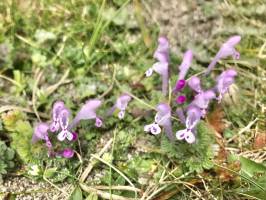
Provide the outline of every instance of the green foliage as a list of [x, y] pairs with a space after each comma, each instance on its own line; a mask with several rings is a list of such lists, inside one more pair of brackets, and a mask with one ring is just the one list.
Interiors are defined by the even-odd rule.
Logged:
[[82, 200], [83, 199], [82, 195], [82, 191], [81, 191], [80, 187], [77, 186], [71, 195], [69, 199], [70, 200]]
[[210, 169], [214, 166], [212, 160], [214, 156], [212, 152], [213, 152], [212, 148], [213, 140], [213, 134], [205, 122], [202, 121], [198, 124], [197, 129], [197, 140], [195, 144], [191, 145], [184, 142], [173, 143], [169, 141], [166, 137], [163, 137], [161, 143], [161, 148], [164, 154], [171, 158], [175, 158], [183, 166], [185, 171], [190, 171], [201, 172], [205, 169]]
[[6, 146], [6, 144], [2, 141], [0, 141], [0, 183], [2, 182], [3, 176], [3, 175], [7, 174], [9, 170], [13, 169], [13, 168], [15, 164], [14, 162], [15, 154], [14, 150]]
[[22, 162], [27, 163], [30, 161], [32, 161], [36, 158], [41, 159], [44, 151], [40, 145], [32, 145], [31, 140], [33, 132], [33, 130], [30, 124], [26, 119], [26, 117], [22, 112], [18, 111], [11, 111], [7, 113], [2, 115], [3, 125], [7, 132], [7, 134], [11, 139], [11, 145], [12, 147], [17, 153]]

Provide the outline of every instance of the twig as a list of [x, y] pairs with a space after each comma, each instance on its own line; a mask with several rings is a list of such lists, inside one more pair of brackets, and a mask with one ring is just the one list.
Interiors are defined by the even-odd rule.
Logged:
[[[91, 156], [105, 164], [112, 168], [114, 170], [126, 180], [132, 187], [136, 188], [132, 182], [130, 181], [128, 177], [127, 177], [119, 170], [111, 164], [107, 162], [99, 157], [93, 154]], [[135, 191], [135, 196], [137, 196], [137, 194]]]
[[227, 139], [227, 143], [229, 143], [239, 136], [243, 133], [249, 130], [250, 130], [251, 126], [255, 124], [258, 120], [258, 118], [255, 118], [255, 120], [251, 121], [248, 125], [240, 130], [236, 135], [232, 137], [228, 140]]
[[64, 84], [67, 77], [68, 77], [70, 70], [71, 69], [67, 69], [63, 76], [61, 78], [57, 83], [53, 85], [48, 87], [47, 89], [46, 87], [46, 92], [45, 92], [47, 95], [48, 96], [52, 94], [55, 90], [57, 90], [58, 87], [60, 87], [60, 85]]
[[[17, 106], [11, 105], [4, 105], [6, 106], [1, 106], [0, 109], [0, 113], [6, 112], [10, 110], [19, 110], [23, 112], [32, 113], [34, 113], [34, 111], [33, 111], [29, 108], [25, 108]], [[39, 115], [43, 118], [49, 118], [49, 116], [43, 113], [39, 113]]]
[[92, 187], [99, 190], [110, 190], [108, 189], [115, 190], [119, 190], [130, 191], [137, 192], [141, 192], [141, 189], [132, 187], [130, 186], [103, 186], [100, 185]]
[[[86, 167], [84, 171], [81, 175], [80, 180], [79, 178], [80, 182], [84, 182], [89, 174], [93, 168], [95, 164], [91, 162], [95, 159], [93, 158], [91, 158], [90, 161], [89, 165]], [[100, 157], [101, 156], [109, 149], [112, 143], [113, 139], [111, 138], [102, 149], [97, 155]]]
[[34, 83], [32, 94], [32, 104], [33, 110], [39, 121], [41, 121], [40, 117], [37, 110], [36, 103], [36, 92], [38, 88], [37, 89], [38, 85], [38, 84], [42, 76], [43, 72], [42, 70], [37, 76], [36, 81]]
[[85, 191], [89, 193], [95, 193], [101, 197], [101, 198], [106, 199], [121, 200], [135, 200], [132, 198], [130, 198], [117, 195], [112, 194], [112, 197], [109, 193], [101, 191], [102, 190], [98, 190], [92, 187], [86, 186], [85, 184], [81, 183], [79, 184], [81, 188]]

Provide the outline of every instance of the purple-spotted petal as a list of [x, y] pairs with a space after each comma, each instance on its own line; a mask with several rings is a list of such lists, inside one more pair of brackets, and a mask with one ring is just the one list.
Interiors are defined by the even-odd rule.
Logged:
[[145, 125], [144, 128], [145, 133], [146, 132], [150, 132], [151, 128], [153, 124], [148, 124], [150, 125]]
[[188, 84], [190, 88], [198, 93], [200, 93], [202, 91], [201, 86], [201, 82], [199, 78], [195, 76], [193, 76], [189, 79]]
[[118, 117], [119, 119], [123, 119], [125, 115], [125, 110], [121, 110], [120, 112], [119, 110]]
[[60, 126], [62, 130], [64, 130], [68, 128], [69, 122], [70, 113], [68, 109], [64, 108], [65, 109], [61, 110], [59, 117]]
[[152, 126], [150, 128], [150, 132], [154, 135], [159, 135], [157, 134], [161, 133], [161, 129], [159, 125], [157, 124], [152, 124]]
[[96, 127], [101, 127], [103, 123], [101, 119], [98, 117], [96, 117], [95, 124]]
[[59, 122], [59, 117], [60, 113], [65, 107], [64, 102], [62, 101], [56, 101], [53, 105], [52, 113], [52, 117], [53, 121], [50, 125], [50, 130], [51, 132], [55, 132], [59, 130], [60, 127]]
[[187, 113], [186, 124], [186, 128], [190, 130], [194, 128], [200, 120], [202, 115], [201, 109], [196, 106], [192, 105], [191, 104], [188, 108]]
[[153, 68], [149, 68], [145, 73], [146, 77], [150, 77], [153, 73]]
[[195, 138], [194, 134], [190, 131], [189, 130], [185, 136], [185, 139], [187, 143], [191, 144], [195, 142]]
[[176, 132], [176, 138], [179, 140], [183, 140], [185, 138], [187, 131], [185, 128], [184, 130], [180, 130]]

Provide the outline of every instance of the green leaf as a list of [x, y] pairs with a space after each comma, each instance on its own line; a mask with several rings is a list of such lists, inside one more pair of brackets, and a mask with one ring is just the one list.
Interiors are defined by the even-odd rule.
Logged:
[[96, 193], [91, 193], [87, 196], [86, 200], [98, 200], [98, 197]]
[[251, 160], [241, 156], [239, 159], [241, 163], [241, 171], [246, 174], [250, 176], [251, 177], [252, 177], [257, 174], [260, 173], [266, 173], [266, 168], [263, 164], [257, 163]]
[[52, 178], [56, 173], [57, 171], [57, 167], [53, 167], [53, 168], [46, 169], [44, 172], [44, 177], [48, 178]]
[[83, 200], [81, 188], [80, 190], [80, 187], [77, 186], [71, 195], [69, 199], [70, 200]]

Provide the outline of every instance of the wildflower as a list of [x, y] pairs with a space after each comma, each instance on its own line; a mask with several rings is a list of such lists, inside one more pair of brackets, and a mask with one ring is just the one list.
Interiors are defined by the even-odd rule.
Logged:
[[60, 126], [59, 121], [59, 117], [61, 110], [62, 110], [66, 107], [65, 106], [63, 101], [58, 101], [54, 103], [52, 111], [52, 116], [53, 120], [51, 124], [50, 125], [50, 130], [51, 132], [55, 132], [59, 130]]
[[44, 140], [47, 147], [49, 151], [51, 150], [52, 146], [52, 145], [48, 136], [49, 125], [46, 123], [40, 123], [35, 127], [34, 132], [32, 138], [32, 142], [34, 143], [40, 140]]
[[185, 125], [186, 121], [186, 120], [183, 109], [181, 108], [177, 108], [176, 111], [176, 113], [181, 123]]
[[45, 140], [48, 151], [48, 156], [51, 157], [58, 155], [68, 158], [72, 157], [74, 154], [73, 150], [68, 148], [63, 151], [62, 154], [60, 152], [59, 154], [52, 149], [52, 144], [48, 136], [49, 132], [58, 132], [57, 138], [59, 141], [63, 141], [66, 139], [70, 141], [76, 140], [78, 136], [76, 132], [72, 132], [72, 130], [77, 124], [80, 120], [87, 119], [95, 119], [95, 125], [99, 128], [102, 124], [102, 120], [98, 117], [96, 113], [96, 109], [101, 105], [101, 100], [89, 100], [80, 110], [77, 115], [74, 119], [72, 123], [70, 123], [70, 111], [67, 109], [62, 101], [58, 101], [54, 103], [52, 112], [53, 122], [49, 125], [45, 123], [40, 123], [35, 127], [34, 132], [32, 139], [33, 143], [39, 140]]
[[179, 67], [179, 72], [178, 79], [175, 86], [175, 91], [179, 91], [183, 89], [186, 83], [185, 78], [185, 77], [189, 69], [192, 62], [193, 56], [193, 54], [191, 50], [187, 50], [184, 54], [182, 63], [181, 64]]
[[206, 111], [208, 107], [210, 100], [214, 99], [216, 97], [215, 93], [211, 90], [206, 90], [208, 91], [204, 91], [196, 95], [194, 99], [191, 104], [192, 105], [196, 106], [201, 109], [201, 116], [204, 117], [205, 117], [206, 113]]
[[153, 56], [156, 59], [160, 62], [167, 62], [168, 64], [169, 60], [169, 43], [167, 39], [168, 38], [163, 37], [159, 37], [158, 42], [158, 46]]
[[183, 104], [186, 100], [186, 96], [182, 95], [178, 96], [176, 99], [176, 103], [179, 104]]
[[233, 84], [234, 83], [234, 79], [237, 74], [237, 72], [233, 69], [228, 69], [220, 74], [216, 79], [216, 84], [217, 82], [216, 89], [219, 94], [217, 98], [218, 102], [220, 103], [222, 98], [224, 94], [228, 92], [229, 86]]
[[201, 93], [202, 92], [200, 79], [198, 77], [194, 76], [193, 76], [189, 79], [188, 83], [189, 87], [193, 90], [198, 93]]
[[101, 101], [96, 99], [92, 100], [89, 100], [85, 103], [77, 114], [75, 118], [74, 118], [72, 122], [69, 126], [69, 130], [74, 128], [81, 120], [94, 119], [95, 119], [95, 126], [100, 127], [102, 126], [102, 120], [97, 116], [96, 111], [101, 104]]
[[225, 58], [232, 55], [233, 59], [238, 59], [240, 58], [240, 54], [237, 50], [236, 52], [235, 46], [240, 42], [241, 38], [241, 36], [237, 35], [231, 37], [224, 43], [223, 44], [218, 52], [212, 61], [209, 65], [206, 71], [206, 74], [209, 74], [210, 72], [214, 67], [217, 62], [221, 59]]
[[32, 138], [32, 142], [34, 143], [38, 141], [39, 140], [46, 140], [48, 136], [49, 125], [45, 123], [41, 123], [37, 124], [37, 125], [34, 130], [34, 133]]
[[153, 73], [153, 71], [157, 72], [160, 76], [161, 74], [162, 82], [162, 91], [165, 96], [167, 94], [168, 84], [169, 74], [168, 70], [169, 60], [169, 44], [167, 39], [163, 37], [160, 37], [158, 40], [159, 44], [154, 54], [154, 58], [155, 58], [159, 61], [152, 65], [152, 67], [148, 69], [145, 73], [147, 77], [151, 76]]
[[195, 142], [195, 138], [194, 131], [193, 131], [197, 124], [200, 120], [201, 116], [201, 111], [198, 107], [194, 106], [190, 106], [192, 107], [189, 107], [186, 114], [187, 114], [187, 117], [185, 122], [186, 128], [187, 129], [177, 131], [176, 133], [176, 137], [178, 140], [182, 140], [185, 139], [186, 141], [186, 142], [190, 143], [190, 144]]
[[161, 131], [160, 125], [161, 126], [164, 128], [164, 129], [169, 139], [173, 139], [172, 127], [171, 120], [171, 110], [170, 106], [164, 103], [160, 103], [156, 108], [157, 112], [155, 116], [154, 121], [152, 124], [146, 125], [144, 127], [144, 131], [146, 132], [150, 132], [155, 135], [159, 134]]
[[130, 100], [131, 100], [131, 96], [130, 96], [127, 94], [122, 94], [122, 95], [118, 97], [114, 106], [109, 110], [108, 115], [110, 115], [117, 109], [119, 110], [118, 117], [119, 119], [123, 119], [125, 114], [125, 111], [127, 107]]
[[70, 142], [73, 138], [73, 134], [68, 130], [69, 122], [69, 116], [70, 114], [68, 110], [64, 108], [65, 109], [61, 110], [59, 117], [60, 127], [61, 125], [61, 131], [57, 136], [57, 137], [59, 141], [63, 141], [66, 137]]
[[72, 158], [74, 156], [74, 152], [71, 148], [67, 148], [63, 150], [59, 155], [63, 156], [65, 158]]

